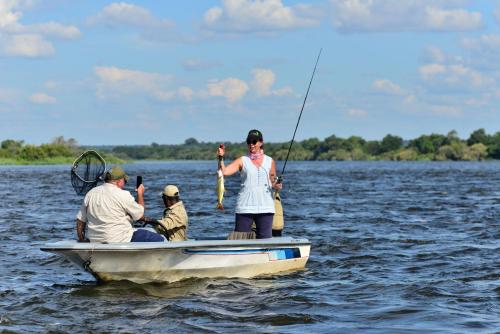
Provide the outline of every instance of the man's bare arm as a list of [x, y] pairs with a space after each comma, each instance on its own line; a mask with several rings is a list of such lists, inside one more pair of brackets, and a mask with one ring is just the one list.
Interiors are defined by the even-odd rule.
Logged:
[[90, 240], [86, 239], [85, 234], [86, 222], [80, 221], [82, 220], [77, 219], [76, 222], [76, 227], [78, 239], [79, 242], [87, 242]]

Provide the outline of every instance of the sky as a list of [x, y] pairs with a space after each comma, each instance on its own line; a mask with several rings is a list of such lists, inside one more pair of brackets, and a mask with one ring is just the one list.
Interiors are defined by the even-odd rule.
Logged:
[[322, 53], [295, 139], [360, 136], [370, 140], [381, 140], [387, 133], [411, 140], [423, 134], [457, 132], [461, 138], [467, 138], [473, 130], [484, 128], [490, 135], [500, 130], [500, 1], [432, 0], [330, 0], [296, 1], [274, 0], [194, 0], [170, 1], [0, 0], [0, 140], [13, 139], [32, 144], [49, 143], [56, 137], [75, 138], [80, 145], [180, 144], [190, 137], [205, 142], [243, 142], [249, 129], [261, 129], [267, 142], [284, 142], [291, 139], [318, 53]]

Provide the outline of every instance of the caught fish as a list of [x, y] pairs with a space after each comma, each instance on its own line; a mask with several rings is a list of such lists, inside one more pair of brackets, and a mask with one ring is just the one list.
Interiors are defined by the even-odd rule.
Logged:
[[[218, 202], [216, 208], [220, 210], [224, 210], [224, 208], [222, 204], [222, 202], [224, 195], [225, 190], [224, 183], [224, 178], [221, 165], [223, 157], [219, 155], [218, 161], [217, 182], [217, 198]], [[224, 149], [224, 144], [220, 144], [219, 149], [225, 150]]]
[[222, 204], [223, 199], [225, 190], [224, 183], [224, 177], [221, 169], [219, 169], [217, 173], [217, 199], [218, 201], [217, 206], [216, 208], [220, 210], [224, 210], [224, 208]]

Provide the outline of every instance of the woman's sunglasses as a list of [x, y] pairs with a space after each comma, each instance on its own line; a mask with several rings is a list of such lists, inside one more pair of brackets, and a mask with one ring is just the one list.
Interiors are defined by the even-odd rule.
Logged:
[[248, 140], [246, 141], [247, 145], [253, 144], [251, 145], [257, 145], [255, 144], [259, 141], [257, 140]]

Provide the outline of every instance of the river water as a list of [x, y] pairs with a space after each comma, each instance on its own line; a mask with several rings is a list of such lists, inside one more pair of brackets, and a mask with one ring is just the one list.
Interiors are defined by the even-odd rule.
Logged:
[[[177, 332], [234, 333], [500, 333], [500, 163], [410, 162], [289, 162], [282, 195], [285, 212], [285, 235], [307, 237], [312, 242], [311, 255], [306, 269], [289, 274], [246, 279], [193, 279], [170, 284], [136, 284], [124, 282], [97, 285], [91, 275], [78, 269], [56, 255], [38, 250], [43, 244], [75, 237], [74, 218], [82, 199], [73, 192], [69, 178], [69, 166], [0, 166], [0, 333], [65, 333], [69, 332], [152, 333]], [[214, 162], [161, 162], [124, 165], [130, 176], [143, 175], [146, 188], [147, 215], [160, 217], [162, 211], [159, 193], [166, 183], [178, 184], [190, 217], [189, 236], [195, 238], [225, 236], [232, 230], [234, 203], [240, 180], [236, 175], [226, 180], [225, 212], [216, 211]]]

